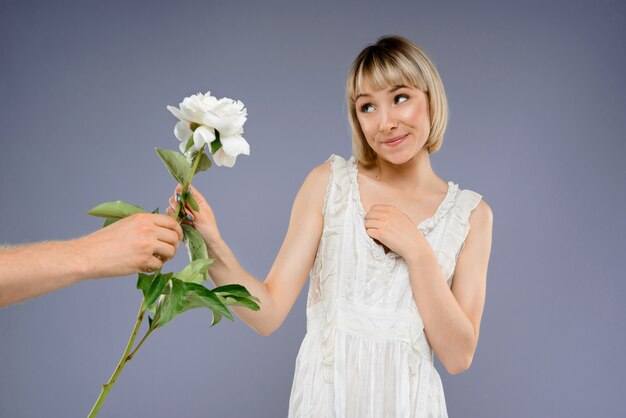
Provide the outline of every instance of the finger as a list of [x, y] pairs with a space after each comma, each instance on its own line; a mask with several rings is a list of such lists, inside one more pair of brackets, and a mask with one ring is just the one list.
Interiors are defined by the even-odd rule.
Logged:
[[158, 257], [154, 255], [153, 255], [145, 265], [140, 267], [140, 272], [147, 273], [152, 273], [157, 270], [161, 268], [163, 264], [163, 261]]
[[[179, 241], [182, 239], [182, 229], [181, 231], [175, 230], [163, 228], [159, 228], [157, 231], [157, 237], [158, 241], [174, 246], [177, 246]], [[180, 227], [177, 223], [176, 225], [180, 230]]]
[[375, 229], [380, 229], [383, 225], [383, 221], [382, 221], [378, 219], [369, 219], [364, 222], [366, 229], [374, 228]]
[[160, 227], [169, 229], [174, 230], [176, 229], [177, 224], [176, 220], [172, 219], [172, 217], [162, 214], [153, 214], [153, 222], [155, 225]]
[[204, 198], [200, 192], [193, 186], [190, 183], [189, 188], [189, 189], [197, 203], [200, 204], [202, 201], [202, 203], [206, 203], [205, 199]]
[[371, 205], [371, 209], [384, 210], [395, 207], [392, 205], [378, 203]]
[[364, 218], [366, 221], [371, 220], [381, 220], [385, 218], [385, 214], [378, 211], [379, 212], [368, 212], [365, 216]]
[[182, 186], [179, 184], [178, 184], [175, 190], [175, 194], [179, 194], [182, 193]]
[[[192, 214], [192, 217], [195, 219], [200, 213], [199, 211], [195, 211], [189, 204], [190, 203], [186, 202], [185, 207], [185, 212], [189, 214]], [[194, 219], [190, 220], [193, 221], [193, 220]]]
[[380, 238], [380, 234], [378, 229], [374, 228], [367, 228], [366, 231], [367, 235], [374, 239], [376, 239]]
[[[183, 238], [182, 230], [180, 226], [176, 220], [171, 216], [159, 214], [154, 215], [154, 224], [160, 228], [157, 232], [158, 235], [161, 230], [165, 231], [169, 231], [175, 234], [179, 237], [179, 240]], [[171, 214], [175, 214], [175, 211]], [[170, 208], [167, 209], [170, 210]]]
[[175, 206], [170, 205], [167, 209], [167, 210], [171, 210], [171, 216], [174, 216], [178, 210], [178, 204], [174, 205]]
[[176, 251], [176, 247], [173, 246], [164, 242], [159, 242], [155, 247], [153, 251], [153, 257], [151, 258], [156, 258], [161, 264], [175, 256]]

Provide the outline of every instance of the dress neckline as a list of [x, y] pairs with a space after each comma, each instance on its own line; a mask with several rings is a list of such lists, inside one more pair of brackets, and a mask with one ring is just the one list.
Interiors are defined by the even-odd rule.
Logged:
[[[454, 204], [456, 194], [458, 190], [458, 185], [451, 181], [447, 181], [448, 189], [446, 194], [433, 215], [425, 219], [415, 226], [425, 235], [428, 234], [445, 215]], [[348, 165], [351, 169], [351, 182], [353, 186], [353, 193], [357, 210], [361, 218], [364, 219], [365, 215], [365, 211], [362, 202], [360, 190], [358, 182], [358, 163], [353, 155], [350, 159], [352, 163]]]

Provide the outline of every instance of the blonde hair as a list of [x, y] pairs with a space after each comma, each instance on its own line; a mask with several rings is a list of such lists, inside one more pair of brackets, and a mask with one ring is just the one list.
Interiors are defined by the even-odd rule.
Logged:
[[389, 86], [408, 84], [426, 93], [429, 101], [430, 133], [425, 145], [429, 154], [440, 150], [446, 128], [449, 113], [447, 101], [442, 81], [434, 65], [422, 50], [407, 39], [399, 36], [386, 36], [381, 38], [375, 43], [364, 48], [354, 61], [348, 75], [346, 86], [346, 95], [348, 103], [348, 113], [352, 134], [352, 145], [354, 157], [366, 167], [374, 165], [376, 160], [376, 153], [371, 149], [364, 136], [357, 118], [355, 105], [356, 95], [362, 92], [365, 80], [369, 81], [375, 90]]

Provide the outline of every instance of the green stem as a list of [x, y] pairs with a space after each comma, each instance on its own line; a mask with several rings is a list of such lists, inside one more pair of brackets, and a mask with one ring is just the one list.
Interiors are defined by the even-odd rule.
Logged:
[[127, 362], [131, 360], [142, 345], [149, 336], [156, 328], [150, 328], [140, 341], [133, 351], [127, 356], [126, 361]]
[[[189, 188], [189, 184], [192, 182], [190, 178], [189, 183], [182, 185], [181, 199], [176, 212], [175, 218], [179, 223], [183, 220], [179, 218], [185, 204], [183, 197], [187, 192]], [[197, 168], [206, 145], [204, 145], [196, 154], [193, 162], [191, 171], [192, 173], [192, 179]]]
[[144, 300], [143, 299], [137, 316], [136, 321], [130, 337], [125, 350], [113, 374], [107, 383], [102, 386], [102, 390], [91, 411], [88, 416], [88, 418], [96, 417], [101, 407], [122, 370], [126, 364], [130, 360], [129, 355], [139, 330], [144, 318], [146, 308], [144, 304]]

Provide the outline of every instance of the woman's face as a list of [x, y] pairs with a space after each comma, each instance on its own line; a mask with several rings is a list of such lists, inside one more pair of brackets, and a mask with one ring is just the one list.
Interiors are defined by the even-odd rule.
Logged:
[[428, 138], [430, 131], [429, 107], [427, 95], [419, 89], [407, 85], [389, 86], [375, 91], [367, 79], [363, 91], [359, 92], [355, 102], [357, 117], [364, 135], [369, 145], [380, 158], [395, 164], [402, 164], [414, 157], [424, 146]]

